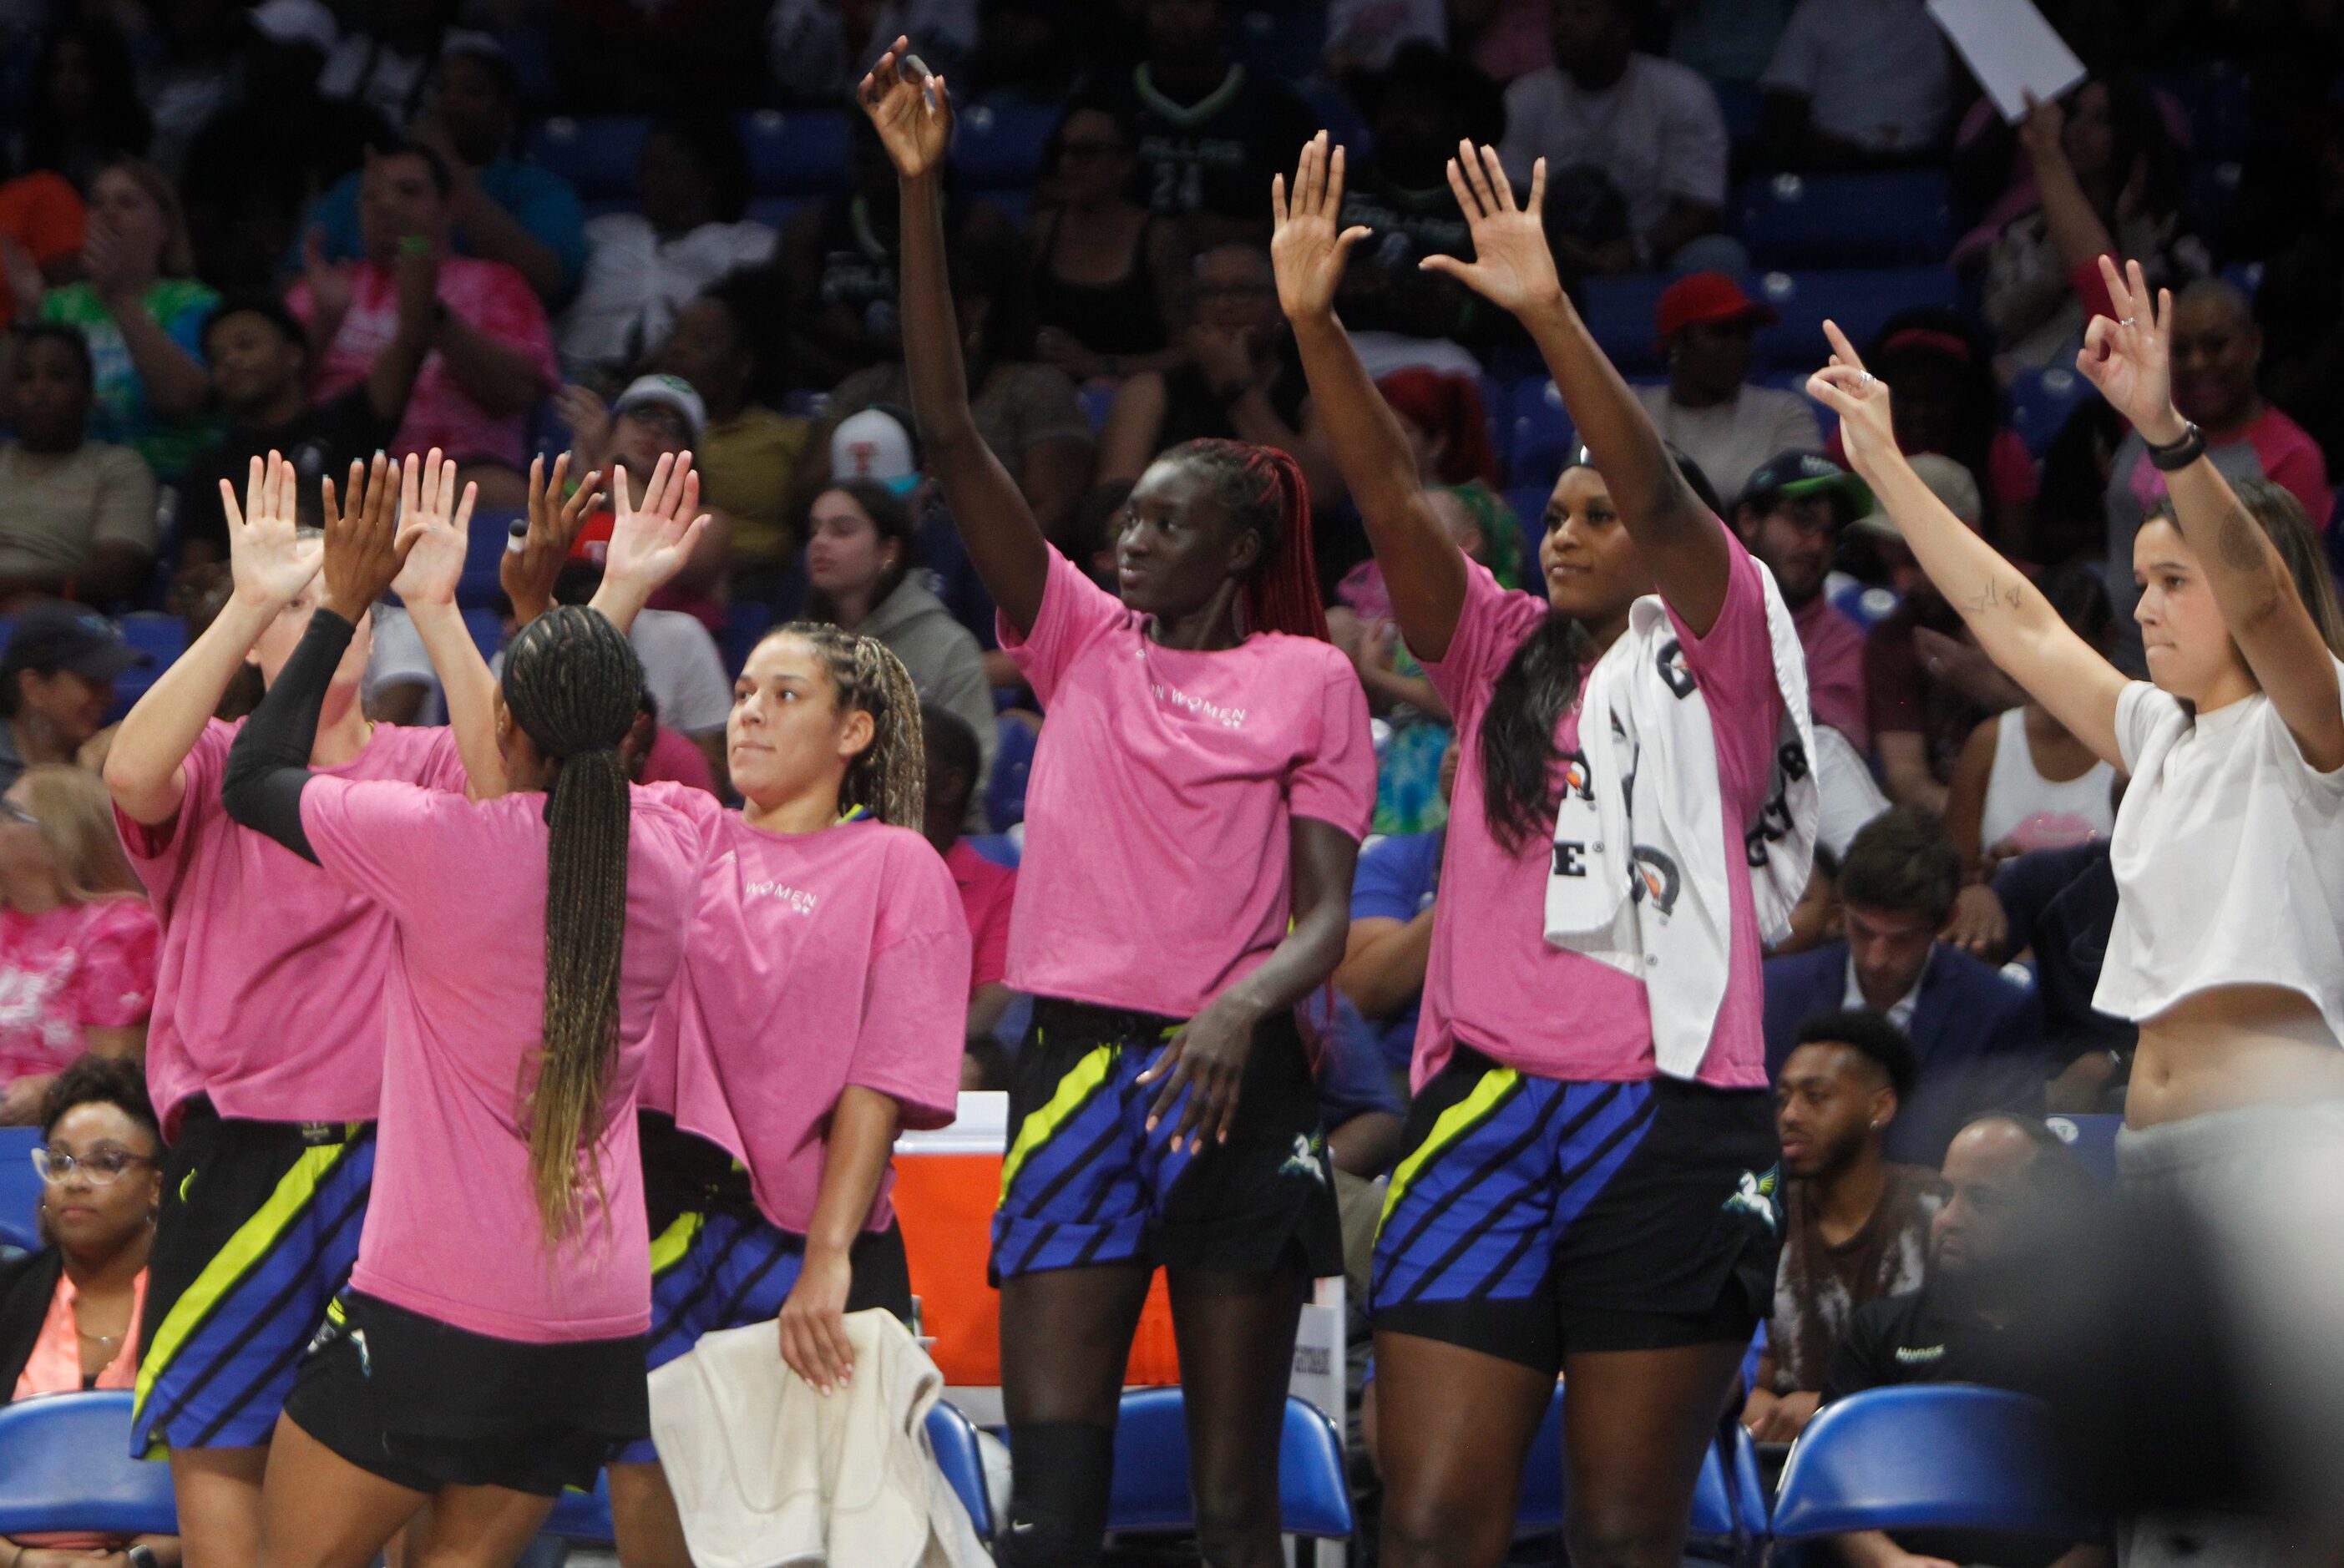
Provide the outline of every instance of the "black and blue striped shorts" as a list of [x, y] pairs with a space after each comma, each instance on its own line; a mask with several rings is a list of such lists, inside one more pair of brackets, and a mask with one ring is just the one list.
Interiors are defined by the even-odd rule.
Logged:
[[245, 1447], [268, 1443], [304, 1353], [355, 1265], [377, 1148], [372, 1123], [295, 1124], [223, 1119], [200, 1098], [187, 1105], [163, 1162], [163, 1191], [150, 1257], [134, 1419], [133, 1452], [156, 1459], [170, 1448]]
[[1462, 1046], [1415, 1099], [1382, 1209], [1370, 1278], [1369, 1308], [1375, 1330], [1440, 1340], [1553, 1372], [1566, 1352], [1649, 1349], [1748, 1338], [1772, 1301], [1782, 1222], [1778, 1149], [1772, 1098], [1765, 1090], [1728, 1090], [1662, 1077], [1637, 1082], [1576, 1082], [1538, 1077]]

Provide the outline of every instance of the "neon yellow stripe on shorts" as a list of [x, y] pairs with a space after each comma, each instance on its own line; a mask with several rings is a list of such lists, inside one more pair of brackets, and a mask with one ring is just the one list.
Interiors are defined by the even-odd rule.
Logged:
[[1001, 1200], [1005, 1200], [1015, 1176], [1026, 1159], [1081, 1108], [1109, 1076], [1118, 1048], [1114, 1043], [1101, 1045], [1080, 1058], [1060, 1081], [1049, 1101], [1023, 1119], [1004, 1163], [1000, 1192]]
[[238, 1229], [176, 1302], [157, 1331], [147, 1354], [142, 1360], [136, 1387], [134, 1420], [141, 1418], [156, 1381], [184, 1344], [198, 1330], [247, 1272], [273, 1249], [288, 1227], [308, 1208], [319, 1185], [345, 1156], [349, 1146], [344, 1143], [305, 1148], [263, 1206]]
[[1520, 1073], [1512, 1067], [1498, 1067], [1487, 1071], [1470, 1095], [1440, 1114], [1427, 1138], [1397, 1167], [1389, 1181], [1378, 1228], [1388, 1221], [1420, 1170], [1432, 1158], [1462, 1138], [1491, 1111], [1520, 1082]]
[[698, 1212], [688, 1211], [679, 1215], [662, 1233], [652, 1241], [650, 1257], [652, 1275], [656, 1277], [674, 1268], [689, 1252], [705, 1222], [705, 1216]]

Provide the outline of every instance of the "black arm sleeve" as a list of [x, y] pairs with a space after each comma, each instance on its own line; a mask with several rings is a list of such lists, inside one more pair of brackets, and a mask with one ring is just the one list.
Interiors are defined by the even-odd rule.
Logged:
[[308, 767], [325, 697], [334, 672], [355, 633], [354, 625], [321, 605], [314, 613], [301, 642], [230, 748], [224, 773], [222, 804], [231, 819], [262, 833], [314, 864], [319, 860], [307, 839], [300, 814], [300, 794], [312, 774]]

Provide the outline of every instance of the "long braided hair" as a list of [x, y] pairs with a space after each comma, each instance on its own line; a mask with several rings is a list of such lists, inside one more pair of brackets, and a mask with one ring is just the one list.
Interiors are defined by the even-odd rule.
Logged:
[[644, 689], [642, 665], [628, 639], [598, 612], [565, 605], [548, 612], [523, 629], [507, 652], [500, 689], [513, 720], [556, 768], [544, 813], [550, 826], [545, 915], [546, 959], [542, 1051], [528, 1098], [530, 1160], [540, 1214], [549, 1242], [568, 1233], [579, 1219], [581, 1177], [599, 1187], [601, 1175], [593, 1148], [604, 1126], [603, 1100], [617, 1047], [618, 1000], [627, 903], [630, 796], [617, 745], [633, 723]]
[[916, 690], [907, 670], [894, 652], [876, 638], [851, 633], [825, 622], [793, 622], [773, 630], [767, 638], [788, 636], [803, 640], [815, 652], [833, 679], [835, 703], [841, 713], [860, 710], [873, 717], [874, 732], [871, 744], [851, 760], [839, 789], [840, 810], [860, 807], [884, 823], [918, 831], [924, 824], [925, 807], [924, 744]]
[[1220, 439], [1199, 439], [1184, 442], [1165, 454], [1164, 460], [1189, 466], [1207, 479], [1216, 500], [1231, 519], [1261, 534], [1263, 547], [1256, 571], [1243, 586], [1240, 606], [1247, 632], [1273, 632], [1329, 639], [1312, 547], [1311, 511], [1307, 481], [1295, 458], [1281, 450]]

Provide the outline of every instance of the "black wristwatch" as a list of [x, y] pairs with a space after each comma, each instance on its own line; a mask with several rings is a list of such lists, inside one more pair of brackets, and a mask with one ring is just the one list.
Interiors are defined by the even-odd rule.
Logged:
[[158, 1559], [152, 1548], [142, 1543], [136, 1543], [128, 1547], [124, 1554], [130, 1568], [159, 1568]]
[[2187, 467], [2206, 454], [2207, 444], [2202, 430], [2196, 423], [2185, 421], [2184, 433], [2177, 441], [2164, 445], [2149, 442], [2143, 437], [2151, 464], [2160, 471], [2172, 472]]

